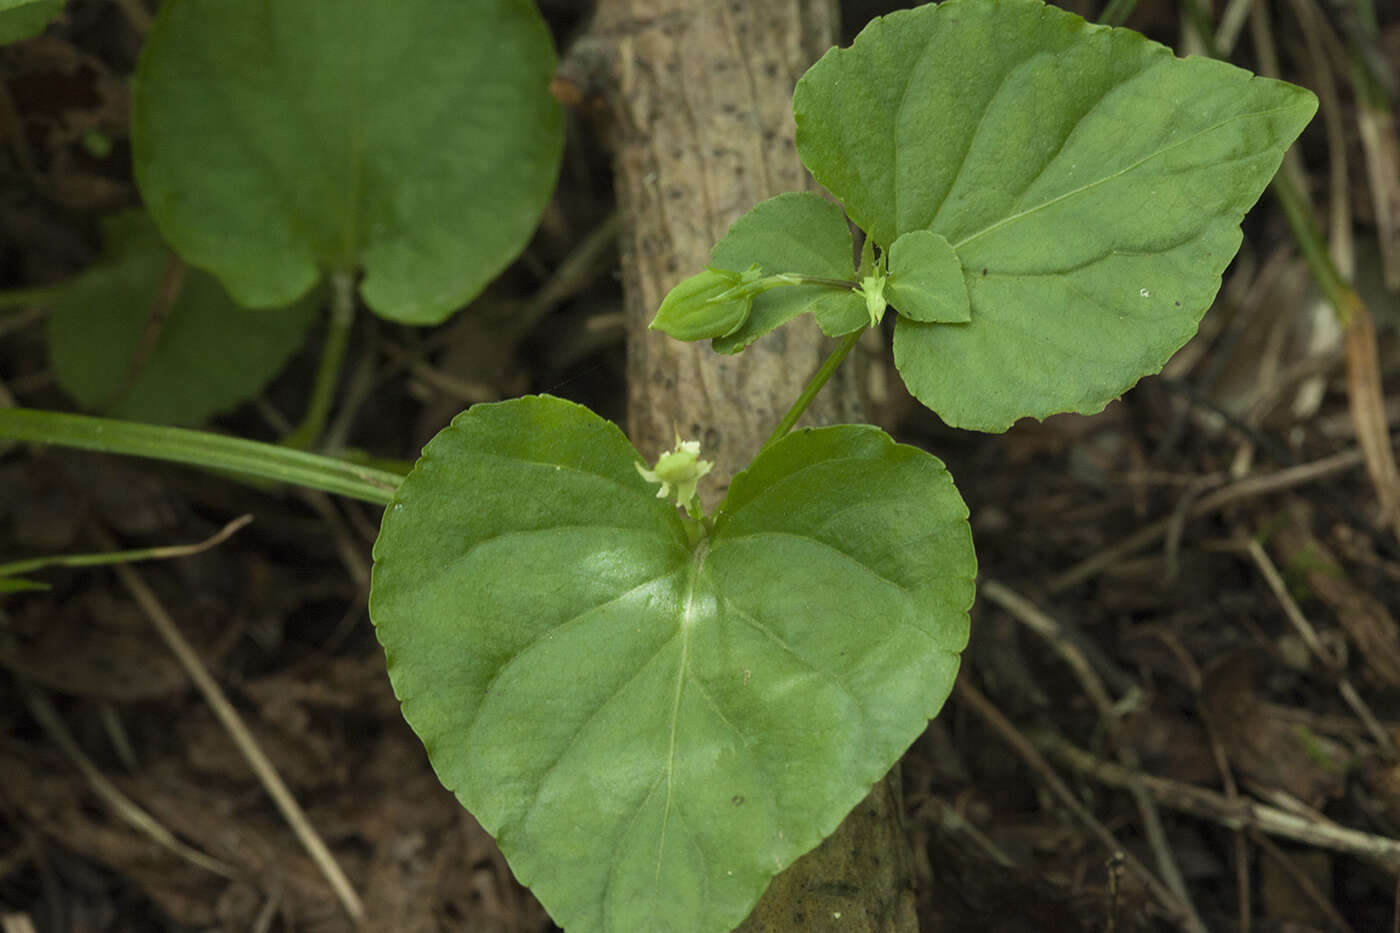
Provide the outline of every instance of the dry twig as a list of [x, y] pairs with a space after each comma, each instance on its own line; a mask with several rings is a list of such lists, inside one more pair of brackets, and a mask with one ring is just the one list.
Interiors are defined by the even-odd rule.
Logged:
[[[149, 586], [133, 568], [125, 564], [116, 564], [113, 568], [123, 584], [144, 611], [161, 637], [183, 666], [254, 772], [313, 861], [324, 875], [347, 913], [358, 922], [365, 913], [362, 902], [337, 862], [244, 722]], [[104, 547], [115, 548], [115, 543], [105, 531], [98, 530]]]
[[1098, 757], [1069, 743], [1059, 736], [1047, 731], [1033, 733], [1035, 743], [1063, 764], [1092, 779], [1110, 786], [1126, 788], [1136, 781], [1149, 790], [1162, 806], [1208, 819], [1232, 829], [1248, 828], [1279, 837], [1363, 858], [1392, 872], [1400, 870], [1400, 841], [1344, 827], [1316, 815], [1305, 816], [1244, 798], [1233, 801], [1215, 791], [1147, 774], [1133, 774], [1118, 764]]
[[1340, 674], [1341, 667], [1338, 660], [1323, 644], [1316, 631], [1291, 595], [1285, 582], [1270, 558], [1258, 541], [1251, 539], [1245, 547], [1282, 607], [1286, 616], [1298, 631], [1303, 641], [1325, 667], [1339, 673], [1338, 688], [1343, 698], [1366, 726], [1378, 746], [1393, 760], [1397, 754], [1395, 743], [1345, 676]]
[[960, 702], [964, 702], [1011, 746], [1021, 759], [1039, 774], [1054, 795], [1112, 853], [1121, 854], [1125, 865], [1148, 889], [1168, 913], [1181, 925], [1190, 925], [1193, 919], [1191, 908], [1184, 904], [1135, 856], [1125, 850], [1111, 833], [1079, 800], [1030, 741], [984, 696], [963, 676], [956, 681], [954, 691]]
[[193, 865], [228, 879], [240, 878], [238, 871], [220, 860], [183, 843], [153, 816], [122, 792], [86, 755], [71, 734], [62, 718], [46, 697], [32, 689], [22, 686], [22, 693], [32, 715], [81, 773], [93, 792], [117, 817], [150, 840]]
[[[1361, 464], [1364, 456], [1358, 447], [1312, 462], [1245, 479], [1202, 496], [1188, 511], [1192, 518], [1212, 513], [1235, 501], [1280, 491], [1318, 480]], [[1090, 579], [1114, 564], [1154, 543], [1168, 532], [1172, 519], [1161, 519], [1144, 526], [1123, 540], [1095, 554], [1051, 579], [1046, 588], [1049, 594], [1057, 593]]]
[[[1096, 708], [1103, 727], [1112, 739], [1116, 754], [1125, 766], [1136, 770], [1139, 763], [1131, 747], [1121, 741], [1119, 712], [1106, 687], [1088, 660], [1056, 620], [1019, 595], [995, 580], [983, 580], [979, 587], [980, 594], [1003, 608], [1046, 640], [1070, 667]], [[1160, 872], [1180, 903], [1189, 913], [1187, 928], [1203, 933], [1206, 928], [1195, 908], [1169, 843], [1158, 811], [1150, 796], [1142, 787], [1129, 787]]]

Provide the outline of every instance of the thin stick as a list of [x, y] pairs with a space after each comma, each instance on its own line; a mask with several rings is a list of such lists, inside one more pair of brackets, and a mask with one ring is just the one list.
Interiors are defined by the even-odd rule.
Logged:
[[438, 391], [467, 405], [498, 400], [501, 395], [500, 391], [487, 383], [474, 381], [443, 372], [417, 354], [386, 339], [383, 343], [383, 349], [393, 358], [395, 366], [407, 369], [412, 376], [422, 380]]
[[1088, 659], [1055, 619], [1038, 609], [1034, 604], [994, 579], [983, 579], [978, 586], [978, 594], [1009, 612], [1014, 617], [1048, 642], [1076, 675], [1082, 688], [1097, 710], [1106, 727], [1116, 732], [1115, 702]]
[[299, 497], [311, 507], [328, 527], [334, 539], [341, 563], [362, 595], [368, 592], [372, 569], [370, 563], [366, 558], [363, 546], [358, 544], [345, 519], [337, 509], [330, 496], [317, 490], [298, 490]]
[[96, 408], [108, 409], [127, 397], [160, 344], [162, 336], [182, 293], [187, 269], [185, 262], [175, 252], [169, 252], [161, 282], [157, 287], [141, 334], [127, 364], [123, 380]]
[[1229, 0], [1220, 20], [1215, 35], [1217, 45], [1224, 56], [1229, 57], [1252, 7], [1253, 0]]
[[[1249, 860], [1249, 846], [1251, 839], [1264, 839], [1258, 834], [1249, 834], [1245, 829], [1236, 829], [1233, 833], [1236, 865], [1235, 869], [1240, 931], [1244, 933], [1250, 933], [1252, 926], [1252, 909]], [[1238, 803], [1240, 797], [1224, 746], [1210, 718], [1198, 712], [1206, 730], [1214, 759], [1226, 792], [1227, 799], [1233, 804]], [[1197, 671], [1195, 694], [1198, 707], [1202, 704], [1199, 687], [1201, 679]]]
[[1016, 868], [1016, 863], [1010, 856], [953, 806], [936, 796], [930, 796], [917, 808], [920, 818], [927, 817], [930, 821], [938, 823], [942, 830], [963, 834], [979, 848], [989, 859], [1006, 868]]
[[621, 212], [614, 210], [596, 227], [587, 233], [556, 268], [546, 281], [512, 314], [511, 326], [515, 334], [528, 334], [550, 313], [571, 297], [579, 293], [608, 268], [608, 252], [615, 250], [621, 225]]
[[22, 693], [32, 715], [80, 772], [95, 794], [117, 817], [156, 844], [198, 867], [227, 879], [236, 880], [243, 876], [237, 870], [222, 861], [183, 843], [154, 817], [120, 790], [84, 753], [62, 719], [47, 698], [31, 688], [21, 685]]
[[[1206, 732], [1212, 755], [1228, 800], [1233, 804], [1238, 802], [1239, 793], [1224, 745], [1214, 721], [1205, 711], [1202, 695], [1203, 675], [1188, 651], [1171, 632], [1161, 632], [1158, 637], [1173, 646], [1174, 653], [1186, 668], [1198, 716]], [[1232, 834], [1235, 848], [1235, 870], [1240, 933], [1252, 933], [1252, 912], [1249, 858], [1251, 837], [1263, 838], [1237, 828]]]
[[[364, 916], [363, 904], [347, 878], [237, 711], [232, 705], [189, 643], [185, 639], [153, 591], [133, 568], [125, 564], [115, 564], [114, 569], [122, 583], [145, 612], [157, 631], [180, 662], [244, 757], [313, 861], [322, 872], [347, 913], [357, 922]], [[114, 548], [116, 544], [105, 531], [98, 530], [103, 547]]]
[[36, 929], [28, 915], [23, 913], [6, 913], [0, 915], [0, 933], [35, 933]]
[[[1116, 754], [1124, 766], [1135, 770], [1140, 766], [1137, 757], [1129, 745], [1120, 741], [1120, 723], [1118, 710], [1105, 685], [1086, 657], [1055, 618], [1039, 610], [1033, 603], [994, 580], [983, 580], [979, 586], [979, 594], [1003, 608], [1046, 640], [1075, 673], [1085, 693], [1096, 707], [1103, 727], [1112, 738]], [[1149, 794], [1141, 786], [1129, 788], [1160, 873], [1179, 901], [1190, 913], [1189, 928], [1202, 933], [1206, 928], [1195, 907], [1168, 842], [1159, 812]]]
[[1307, 817], [1244, 798], [1232, 801], [1215, 791], [1147, 774], [1132, 775], [1126, 768], [1076, 747], [1051, 732], [1037, 732], [1032, 735], [1036, 743], [1063, 764], [1104, 785], [1126, 788], [1133, 781], [1140, 781], [1162, 806], [1208, 819], [1232, 829], [1249, 828], [1275, 836], [1363, 858], [1393, 872], [1400, 869], [1400, 841], [1344, 827], [1322, 818]]
[[[1236, 500], [1273, 493], [1315, 481], [1361, 464], [1364, 456], [1358, 447], [1316, 461], [1249, 478], [1202, 496], [1189, 510], [1190, 518], [1211, 513]], [[1119, 561], [1149, 546], [1166, 534], [1172, 521], [1168, 518], [1156, 521], [1142, 527], [1127, 538], [1107, 548], [1052, 578], [1046, 587], [1047, 593], [1054, 594], [1092, 578]]]
[[1247, 546], [1248, 552], [1280, 604], [1285, 614], [1309, 648], [1327, 668], [1339, 673], [1338, 691], [1366, 727], [1379, 747], [1393, 760], [1399, 754], [1393, 739], [1381, 725], [1372, 711], [1341, 672], [1341, 664], [1323, 645], [1314, 628], [1290, 593], [1285, 582], [1267, 553], [1256, 540], [1251, 539]]
[[97, 709], [108, 740], [124, 768], [129, 772], [133, 773], [139, 770], [139, 763], [129, 737], [120, 717], [112, 701], [104, 700], [98, 703]]
[[1243, 547], [1256, 565], [1268, 586], [1279, 601], [1284, 613], [1309, 649], [1326, 668], [1335, 670], [1338, 666], [1338, 659], [1327, 650], [1316, 631], [1289, 592], [1286, 584], [1270, 557], [1257, 540], [1249, 539]]
[[1322, 894], [1308, 876], [1297, 868], [1287, 854], [1266, 836], [1253, 832], [1253, 841], [1284, 870], [1298, 887], [1300, 892], [1322, 913], [1327, 917], [1333, 926], [1342, 933], [1355, 933], [1353, 928], [1326, 897]]
[[1088, 811], [1031, 742], [984, 696], [972, 686], [964, 675], [956, 681], [954, 691], [960, 702], [965, 702], [1012, 747], [1022, 760], [1040, 775], [1052, 792], [1069, 811], [1074, 814], [1111, 853], [1121, 853], [1125, 864], [1153, 894], [1172, 918], [1179, 923], [1190, 923], [1191, 913], [1162, 882], [1136, 857], [1122, 847], [1109, 829]]
[[[6, 337], [31, 325], [40, 321], [49, 314], [49, 308], [45, 305], [26, 308], [0, 318], [0, 338]], [[6, 293], [0, 292], [0, 308], [4, 308], [7, 297]]]
[[217, 546], [253, 520], [252, 514], [245, 514], [231, 521], [209, 538], [195, 544], [154, 547], [104, 553], [54, 556], [21, 560], [0, 565], [0, 577], [16, 576], [51, 566], [79, 567], [131, 562], [168, 559], [193, 555]]

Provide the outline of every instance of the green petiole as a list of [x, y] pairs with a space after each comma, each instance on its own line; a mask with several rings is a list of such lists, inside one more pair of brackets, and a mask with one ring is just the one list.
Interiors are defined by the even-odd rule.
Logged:
[[843, 337], [837, 347], [827, 358], [812, 377], [766, 441], [760, 451], [766, 450], [788, 433], [854, 347], [866, 329], [862, 328]]
[[0, 438], [31, 443], [48, 443], [103, 452], [139, 456], [236, 473], [335, 493], [384, 506], [403, 478], [400, 474], [281, 446], [186, 429], [19, 408], [0, 409]]

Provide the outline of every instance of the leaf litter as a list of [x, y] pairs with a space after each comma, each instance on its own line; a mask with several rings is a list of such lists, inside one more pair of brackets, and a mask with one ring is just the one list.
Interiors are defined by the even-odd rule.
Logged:
[[[880, 422], [945, 459], [971, 507], [982, 570], [1054, 618], [1103, 685], [1109, 713], [1037, 632], [996, 601], [978, 601], [965, 677], [1033, 743], [1125, 848], [1155, 873], [1160, 863], [1131, 788], [1147, 777], [1169, 852], [1200, 916], [1211, 929], [1237, 929], [1242, 899], [1257, 929], [1302, 918], [1320, 928], [1384, 929], [1391, 921], [1394, 865], [1381, 842], [1400, 838], [1400, 764], [1375, 732], [1400, 729], [1395, 617], [1400, 601], [1400, 563], [1357, 452], [1341, 365], [1287, 329], [1308, 300], [1301, 289], [1266, 291], [1269, 271], [1301, 267], [1268, 204], [1251, 217], [1246, 247], [1199, 336], [1168, 369], [1095, 417], [1053, 417], [992, 438], [951, 431], [904, 400], [891, 370]], [[259, 521], [224, 549], [144, 571], [245, 715], [360, 892], [376, 930], [546, 931], [552, 927], [480, 828], [439, 785], [401, 719], [328, 526], [306, 506], [174, 471], [135, 467], [162, 489], [124, 517], [100, 502], [130, 500], [129, 474], [115, 462], [80, 478], [10, 451], [0, 509], [4, 560], [46, 551], [91, 550], [91, 528], [114, 528], [132, 546], [198, 539], [228, 515], [255, 510]], [[7, 601], [5, 674], [0, 686], [0, 775], [0, 900], [49, 929], [349, 930], [333, 895], [176, 668], [165, 660], [107, 570], [55, 573], [55, 591]], [[924, 928], [1017, 929], [1168, 929], [1159, 901], [1045, 790], [1038, 774], [957, 697], [903, 761], [904, 797]], [[73, 134], [31, 135], [29, 146], [53, 200], [0, 197], [2, 228], [35, 230], [8, 270], [13, 287], [75, 272], [93, 255], [95, 216], [131, 196], [118, 168], [74, 152]], [[539, 334], [526, 335], [492, 360], [502, 395], [553, 390], [616, 414], [621, 330], [587, 326], [618, 308], [617, 285], [605, 276], [577, 289], [583, 300], [552, 319], [578, 348], [565, 354]], [[88, 784], [19, 701], [19, 679], [48, 695], [95, 765], [183, 842], [237, 869], [235, 881], [180, 860], [101, 807]], [[559, 225], [536, 236], [534, 262], [558, 263], [607, 216], [594, 191], [564, 187], [556, 197]], [[453, 407], [430, 380], [399, 380], [403, 358], [365, 346], [371, 376], [394, 388], [362, 404], [366, 415]], [[0, 372], [24, 404], [57, 403], [40, 368], [42, 328], [29, 326], [0, 340]], [[114, 41], [97, 5], [76, 4], [70, 28], [49, 36], [116, 75], [129, 71], [132, 42]], [[1361, 246], [1355, 279], [1375, 310], [1382, 386], [1400, 378], [1393, 293], [1384, 292], [1378, 253]], [[357, 444], [408, 455], [442, 418], [363, 418]], [[487, 311], [529, 300], [544, 277], [526, 260], [487, 293]], [[1312, 649], [1247, 550], [1258, 539], [1322, 649]], [[395, 344], [430, 369], [443, 350], [406, 331]], [[305, 386], [282, 378], [264, 402], [293, 412]], [[1368, 190], [1355, 182], [1357, 239], [1375, 235]], [[351, 505], [339, 535], [368, 552], [355, 528], [378, 518]], [[1300, 417], [1290, 403], [1308, 380], [1318, 380], [1316, 413]], [[254, 408], [223, 422], [250, 435], [267, 429]], [[104, 102], [100, 113], [71, 121], [121, 136]], [[52, 203], [84, 214], [88, 232], [76, 234]], [[1338, 686], [1344, 679], [1375, 720], [1368, 724]], [[1258, 828], [1286, 825], [1298, 831], [1272, 842]], [[580, 178], [603, 157], [574, 153]], [[1393, 389], [1379, 399], [1389, 424], [1397, 415]], [[1396, 23], [1383, 23], [1381, 46], [1396, 49]], [[1169, 7], [1144, 1], [1136, 26]], [[1181, 786], [1210, 790], [1187, 810]], [[1311, 173], [1324, 176], [1316, 150], [1305, 144]], [[1158, 523], [1161, 527], [1131, 548], [1113, 550]], [[1112, 550], [1090, 573], [1074, 571]]]

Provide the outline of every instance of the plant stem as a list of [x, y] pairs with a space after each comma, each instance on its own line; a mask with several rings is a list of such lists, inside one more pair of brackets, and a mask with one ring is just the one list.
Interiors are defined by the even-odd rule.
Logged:
[[766, 450], [788, 433], [835, 371], [854, 347], [866, 329], [862, 328], [845, 336], [812, 377], [764, 444], [762, 450]]
[[33, 443], [49, 443], [110, 453], [139, 456], [222, 470], [335, 493], [379, 505], [385, 505], [403, 477], [398, 474], [281, 446], [192, 430], [52, 412], [17, 408], [0, 409], [0, 438]]
[[840, 279], [800, 274], [790, 274], [799, 280], [797, 284], [808, 285], [819, 285], [834, 289], [847, 290], [853, 290], [859, 286], [859, 282]]
[[47, 303], [52, 297], [56, 290], [56, 286], [42, 286], [38, 287], [0, 291], [0, 308], [15, 308]]
[[1223, 59], [1220, 48], [1215, 38], [1215, 31], [1208, 12], [1197, 0], [1182, 0], [1188, 17], [1207, 55], [1215, 59]]
[[191, 545], [166, 546], [99, 553], [59, 555], [20, 560], [0, 565], [0, 578], [17, 576], [52, 566], [84, 567], [188, 556], [216, 546], [253, 520], [252, 514], [245, 514], [227, 524], [219, 532], [202, 542]]
[[1286, 172], [1281, 170], [1274, 177], [1270, 186], [1284, 210], [1286, 218], [1314, 280], [1321, 289], [1332, 307], [1340, 324], [1345, 327], [1349, 324], [1356, 308], [1361, 304], [1359, 296], [1343, 278], [1332, 259], [1314, 220], [1312, 213], [1302, 194]]
[[1100, 23], [1111, 26], [1121, 26], [1129, 17], [1137, 6], [1138, 0], [1109, 0], [1098, 20]]
[[354, 279], [353, 273], [347, 270], [339, 270], [330, 275], [331, 297], [330, 315], [324, 346], [307, 410], [299, 427], [283, 441], [287, 446], [304, 450], [314, 447], [325, 427], [339, 384], [355, 310]]
[[1353, 0], [1352, 6], [1357, 19], [1362, 28], [1364, 34], [1368, 37], [1373, 39], [1379, 34], [1379, 25], [1373, 0]]

